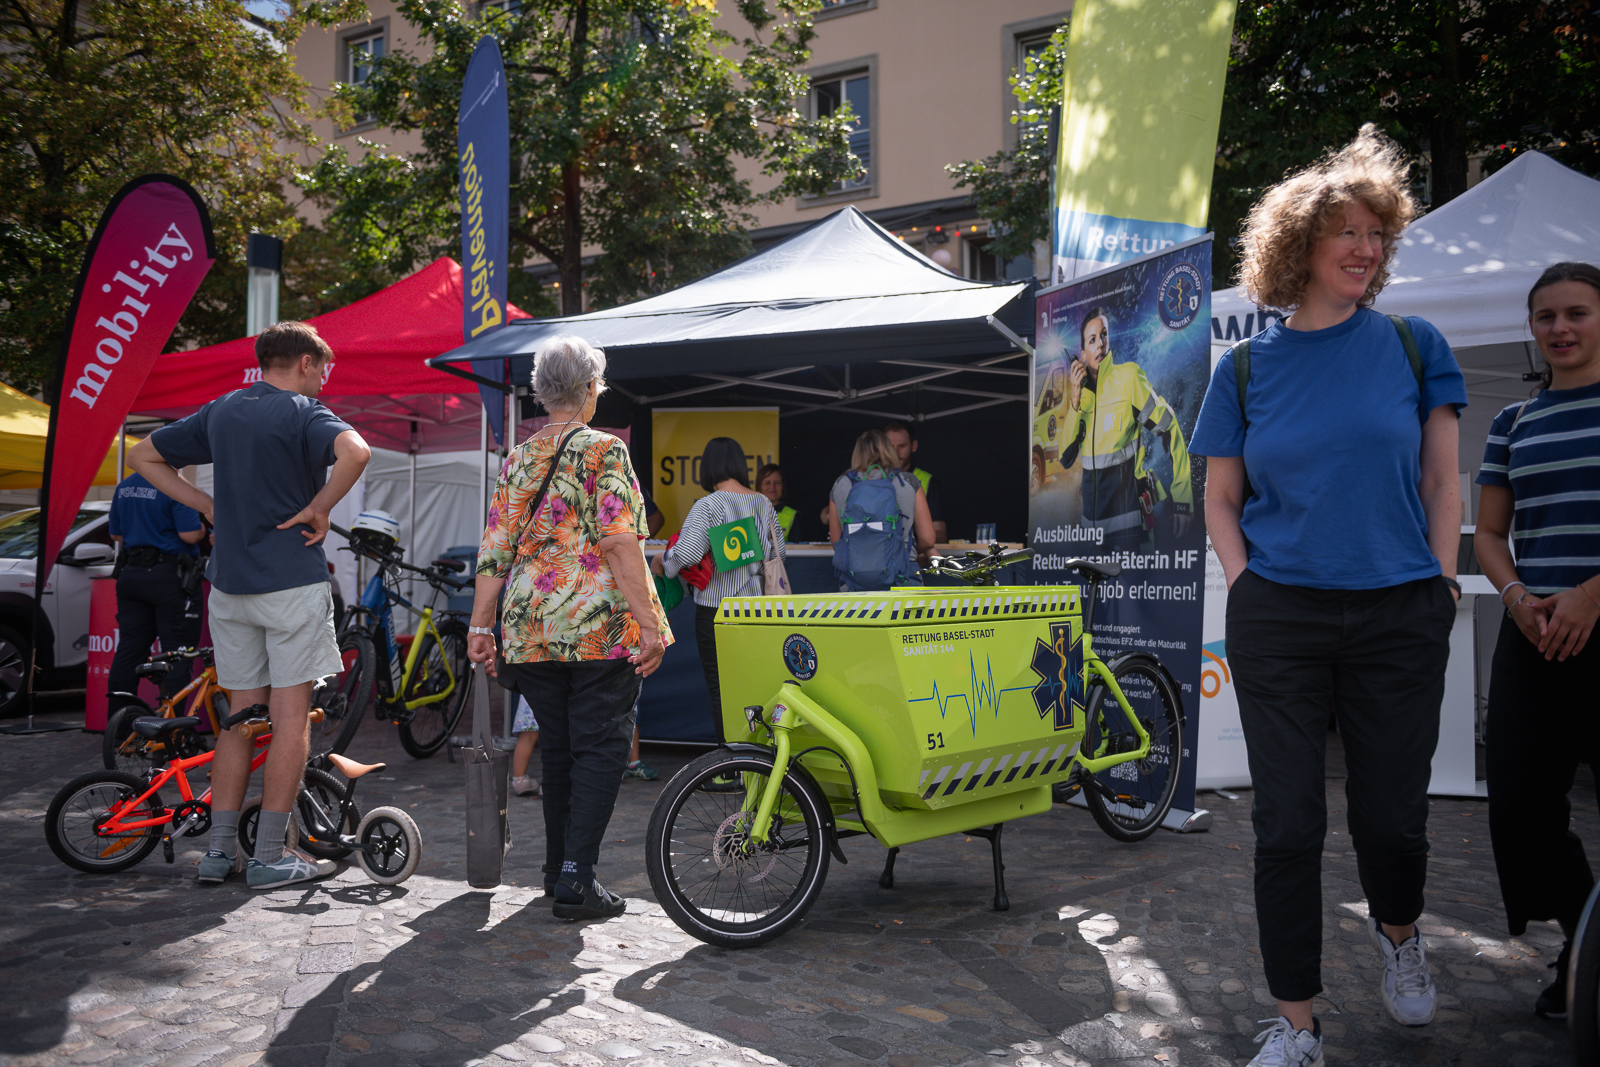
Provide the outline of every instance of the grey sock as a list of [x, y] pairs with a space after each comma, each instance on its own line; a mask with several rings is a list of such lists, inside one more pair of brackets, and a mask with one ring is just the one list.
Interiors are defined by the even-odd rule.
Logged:
[[262, 808], [259, 817], [254, 857], [258, 862], [273, 863], [282, 858], [285, 845], [290, 812], [275, 812]]
[[232, 861], [237, 858], [238, 846], [237, 829], [239, 814], [238, 810], [230, 811], [213, 810], [211, 814], [212, 822], [210, 849], [220, 852]]

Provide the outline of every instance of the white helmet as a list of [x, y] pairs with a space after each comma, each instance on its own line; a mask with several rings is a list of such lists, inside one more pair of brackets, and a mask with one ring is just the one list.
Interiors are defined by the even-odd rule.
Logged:
[[401, 525], [390, 513], [379, 510], [363, 511], [351, 525], [351, 539], [357, 547], [387, 555], [394, 551], [398, 544], [401, 532]]

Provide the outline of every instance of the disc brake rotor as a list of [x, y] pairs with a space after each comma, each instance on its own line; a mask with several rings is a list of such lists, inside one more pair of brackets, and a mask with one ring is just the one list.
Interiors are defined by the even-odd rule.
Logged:
[[755, 817], [753, 812], [740, 811], [731, 815], [719, 825], [713, 841], [712, 851], [714, 860], [719, 869], [730, 871], [739, 881], [749, 883], [758, 882], [767, 876], [775, 865], [778, 851], [771, 843], [770, 838], [776, 834], [778, 823], [775, 818], [769, 833], [769, 843], [764, 844], [753, 842], [749, 835], [749, 828]]

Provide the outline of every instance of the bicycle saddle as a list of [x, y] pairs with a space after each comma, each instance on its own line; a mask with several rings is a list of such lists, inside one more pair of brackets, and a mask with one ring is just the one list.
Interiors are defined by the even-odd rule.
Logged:
[[1086, 575], [1091, 574], [1097, 575], [1103, 578], [1114, 578], [1120, 575], [1122, 568], [1119, 563], [1099, 563], [1081, 558], [1072, 558], [1067, 560], [1061, 565], [1063, 569], [1074, 570]]
[[386, 764], [382, 763], [368, 765], [362, 764], [336, 753], [329, 752], [326, 758], [348, 779], [353, 780], [369, 773], [386, 769]]
[[170, 663], [159, 661], [151, 661], [139, 665], [135, 670], [136, 677], [149, 678], [158, 682], [162, 679], [171, 671], [172, 667]]
[[188, 716], [169, 718], [154, 716], [142, 716], [134, 719], [132, 723], [132, 731], [140, 737], [151, 740], [165, 740], [180, 729], [193, 729], [198, 727], [201, 721], [198, 717]]

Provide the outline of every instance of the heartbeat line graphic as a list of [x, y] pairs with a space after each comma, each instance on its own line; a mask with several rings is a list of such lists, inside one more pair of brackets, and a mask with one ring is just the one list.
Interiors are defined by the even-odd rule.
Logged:
[[987, 704], [997, 718], [1000, 699], [1005, 692], [1033, 689], [1032, 684], [997, 689], [992, 672], [992, 663], [986, 655], [986, 678], [979, 679], [973, 655], [969, 651], [969, 684], [967, 692], [942, 695], [937, 681], [934, 682], [932, 693], [929, 697], [909, 699], [907, 703], [936, 702], [942, 719], [946, 718], [948, 706], [959, 700], [965, 703], [970, 729], [975, 737], [978, 710]]

